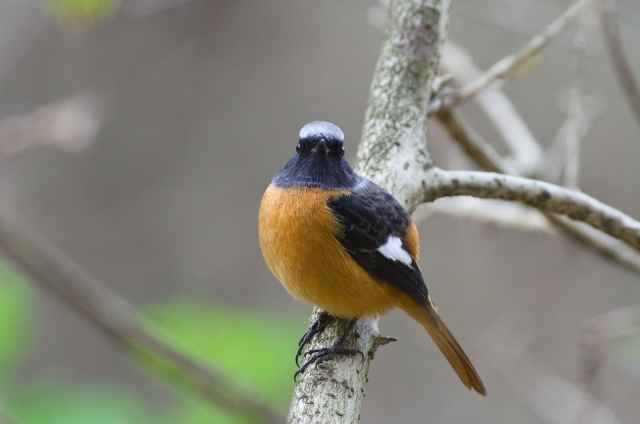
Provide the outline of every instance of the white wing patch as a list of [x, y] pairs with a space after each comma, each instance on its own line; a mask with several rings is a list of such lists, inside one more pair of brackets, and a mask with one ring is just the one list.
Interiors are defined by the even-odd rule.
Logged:
[[384, 256], [389, 259], [394, 261], [398, 261], [410, 266], [412, 265], [412, 258], [410, 254], [402, 248], [402, 240], [395, 236], [390, 236], [386, 243], [382, 246], [378, 248], [378, 251]]

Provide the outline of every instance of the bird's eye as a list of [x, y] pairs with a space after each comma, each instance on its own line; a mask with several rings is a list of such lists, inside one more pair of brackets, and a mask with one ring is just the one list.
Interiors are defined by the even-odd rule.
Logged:
[[301, 148], [301, 144], [299, 143], [298, 143], [296, 149], [298, 152]]
[[344, 153], [345, 149], [343, 146], [341, 149]]

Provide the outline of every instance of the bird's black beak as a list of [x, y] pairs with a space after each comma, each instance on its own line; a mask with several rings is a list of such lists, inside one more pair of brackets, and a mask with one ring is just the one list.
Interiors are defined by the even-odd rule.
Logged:
[[323, 151], [325, 153], [330, 153], [330, 151], [324, 139], [321, 139], [311, 151], [314, 153], [319, 151]]

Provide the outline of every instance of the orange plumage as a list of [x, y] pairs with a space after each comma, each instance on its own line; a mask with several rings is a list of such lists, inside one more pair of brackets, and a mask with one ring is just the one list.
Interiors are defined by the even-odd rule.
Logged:
[[271, 184], [266, 191], [261, 204], [259, 218], [259, 233], [261, 249], [267, 265], [292, 296], [320, 308], [335, 316], [349, 319], [384, 314], [397, 305], [399, 292], [390, 285], [377, 283], [347, 254], [333, 234], [340, 227], [326, 205], [328, 199], [347, 193], [345, 191], [314, 188], [293, 188], [281, 189]]

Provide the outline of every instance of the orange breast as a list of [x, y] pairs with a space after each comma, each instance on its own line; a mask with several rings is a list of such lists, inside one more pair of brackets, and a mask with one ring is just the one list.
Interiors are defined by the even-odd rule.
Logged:
[[259, 219], [259, 232], [260, 244], [265, 261], [274, 274], [294, 297], [319, 307], [333, 315], [348, 318], [384, 314], [397, 304], [400, 293], [389, 284], [376, 282], [349, 256], [334, 235], [339, 229], [339, 224], [327, 206], [327, 200], [349, 192], [337, 190], [329, 191], [316, 188], [280, 188], [270, 185], [267, 189], [261, 203]]

